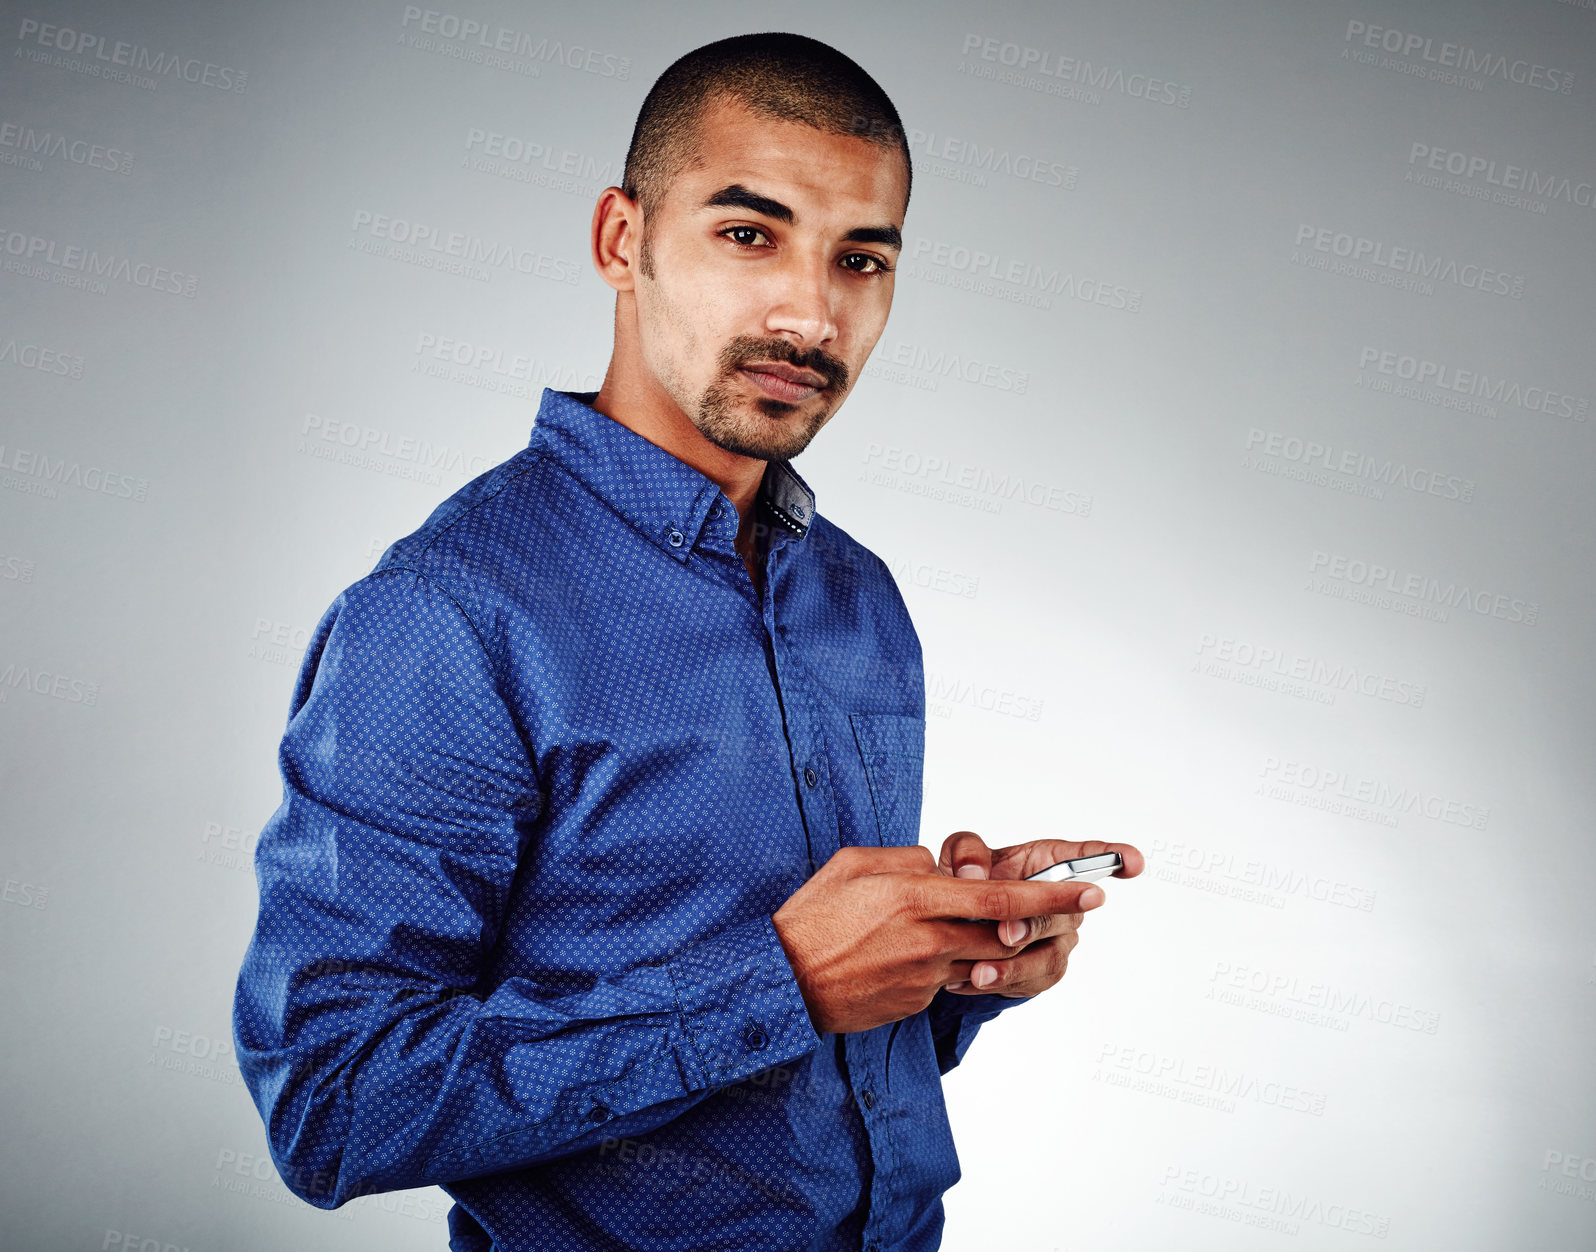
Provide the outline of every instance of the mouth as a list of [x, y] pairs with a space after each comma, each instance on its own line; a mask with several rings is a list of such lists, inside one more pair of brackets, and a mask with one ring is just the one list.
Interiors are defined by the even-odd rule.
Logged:
[[826, 380], [818, 374], [798, 369], [784, 362], [746, 364], [738, 370], [770, 397], [791, 403], [807, 399], [817, 394], [827, 386]]

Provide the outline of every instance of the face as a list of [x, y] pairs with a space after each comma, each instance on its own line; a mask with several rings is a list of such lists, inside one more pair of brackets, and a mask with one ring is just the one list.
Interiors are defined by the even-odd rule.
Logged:
[[729, 451], [759, 459], [790, 459], [802, 451], [843, 401], [882, 332], [889, 312], [906, 194], [906, 171], [898, 149], [754, 114], [736, 104], [718, 103], [707, 108], [700, 123], [698, 163], [677, 173], [643, 227], [646, 249], [635, 285], [641, 353], [652, 374], [706, 438]]

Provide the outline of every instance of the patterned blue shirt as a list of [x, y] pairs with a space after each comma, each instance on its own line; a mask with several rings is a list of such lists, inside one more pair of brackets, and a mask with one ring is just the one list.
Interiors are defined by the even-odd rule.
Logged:
[[762, 595], [735, 548], [737, 509], [710, 478], [589, 405], [594, 395], [544, 391], [528, 447], [462, 488], [332, 603], [306, 650], [279, 755], [285, 796], [258, 840], [259, 918], [238, 982], [233, 1018], [237, 1055], [284, 1182], [310, 1204], [331, 1209], [360, 1194], [438, 1184], [453, 1197], [450, 1248], [504, 1252], [562, 1249], [934, 1249], [940, 1242], [943, 1192], [960, 1177], [940, 1084], [986, 1019], [1023, 1000], [939, 992], [927, 1010], [866, 1032], [816, 1034], [771, 916], [840, 846], [918, 843], [925, 739], [921, 645], [886, 564], [814, 510], [814, 495], [787, 461], [769, 461], [758, 496]]

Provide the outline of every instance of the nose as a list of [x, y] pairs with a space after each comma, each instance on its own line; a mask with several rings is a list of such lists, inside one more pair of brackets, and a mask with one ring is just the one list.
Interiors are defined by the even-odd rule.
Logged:
[[794, 256], [782, 270], [775, 295], [766, 316], [766, 328], [769, 333], [789, 337], [799, 349], [825, 347], [835, 341], [839, 333], [834, 306], [835, 278], [829, 258], [822, 256]]

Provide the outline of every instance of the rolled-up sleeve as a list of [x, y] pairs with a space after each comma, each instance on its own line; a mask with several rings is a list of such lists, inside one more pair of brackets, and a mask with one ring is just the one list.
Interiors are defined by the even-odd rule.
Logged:
[[503, 698], [493, 659], [467, 614], [444, 588], [411, 569], [384, 569], [347, 589], [324, 616], [306, 653], [279, 754], [285, 795], [257, 845], [260, 912], [235, 990], [234, 1033], [240, 1068], [266, 1126], [272, 1157], [287, 1186], [310, 1204], [330, 1209], [359, 1194], [459, 1180], [566, 1156], [613, 1136], [645, 1133], [679, 1115], [715, 1087], [796, 1059], [820, 1045], [769, 916], [742, 919], [656, 963], [622, 970], [574, 991], [509, 977], [482, 994], [481, 977], [504, 915], [514, 873], [544, 805], [529, 749]]

